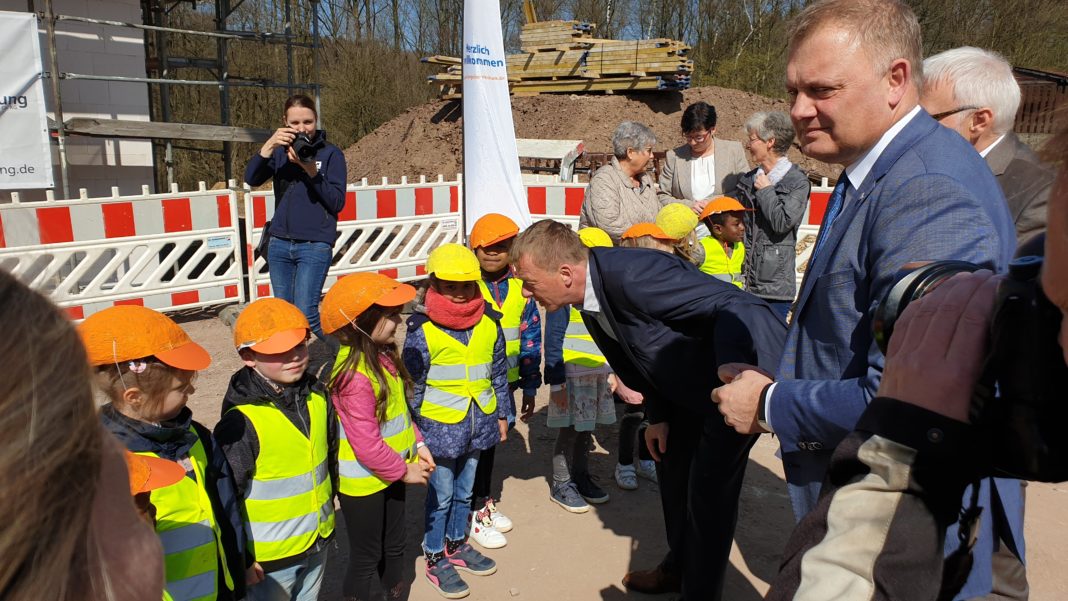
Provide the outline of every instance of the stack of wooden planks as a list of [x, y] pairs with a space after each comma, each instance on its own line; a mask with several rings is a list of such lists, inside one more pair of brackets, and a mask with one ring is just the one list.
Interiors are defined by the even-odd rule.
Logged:
[[[673, 91], [686, 89], [690, 86], [693, 61], [687, 58], [690, 47], [682, 42], [665, 38], [629, 41], [592, 38], [594, 25], [577, 21], [547, 21], [525, 24], [520, 37], [524, 53], [507, 56], [507, 67], [511, 91], [515, 95], [533, 95], [545, 93], [620, 92], [647, 90]], [[444, 99], [460, 98], [462, 90], [461, 60], [453, 57], [433, 56], [422, 61], [444, 66], [445, 70], [428, 78], [429, 82], [440, 85], [440, 97]]]
[[526, 52], [534, 52], [544, 49], [554, 49], [562, 46], [569, 47], [575, 44], [581, 44], [592, 37], [592, 32], [595, 27], [593, 24], [579, 21], [559, 21], [552, 21], [529, 23], [523, 25], [520, 36], [522, 50]]

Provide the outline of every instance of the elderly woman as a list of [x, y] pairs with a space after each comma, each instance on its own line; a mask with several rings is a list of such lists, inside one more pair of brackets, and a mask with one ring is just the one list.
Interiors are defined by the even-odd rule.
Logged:
[[740, 178], [735, 192], [742, 204], [754, 209], [746, 228], [747, 263], [745, 267], [745, 281], [747, 290], [766, 301], [785, 318], [796, 294], [795, 267], [795, 248], [797, 231], [805, 213], [811, 187], [806, 175], [786, 158], [786, 153], [796, 136], [789, 116], [781, 112], [757, 112], [744, 124], [748, 137], [748, 150], [757, 167]]
[[621, 123], [614, 132], [612, 140], [614, 156], [610, 164], [602, 166], [593, 175], [587, 188], [580, 214], [580, 228], [597, 227], [609, 234], [615, 244], [619, 245], [621, 234], [635, 224], [654, 221], [660, 208], [655, 181], [646, 169], [653, 155], [653, 148], [656, 143], [655, 134], [646, 126], [636, 122], [627, 121]]
[[715, 139], [717, 116], [714, 106], [701, 101], [689, 105], [683, 113], [681, 120], [681, 132], [687, 143], [668, 152], [660, 173], [659, 194], [661, 204], [666, 205], [673, 202], [682, 202], [700, 212], [711, 197], [732, 193], [739, 176], [749, 170], [742, 145], [734, 141]]

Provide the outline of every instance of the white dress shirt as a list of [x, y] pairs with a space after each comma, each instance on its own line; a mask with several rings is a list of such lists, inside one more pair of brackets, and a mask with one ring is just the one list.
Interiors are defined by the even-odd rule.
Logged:
[[980, 156], [985, 159], [987, 156], [1006, 136], [1003, 134], [992, 143], [983, 150], [979, 152]]
[[707, 156], [691, 160], [691, 191], [695, 200], [703, 200], [713, 195], [716, 185], [714, 153]]
[[605, 332], [614, 340], [618, 342], [617, 338], [601, 308], [593, 287], [589, 264], [587, 260], [586, 269], [586, 275], [584, 291], [584, 297], [580, 311], [589, 315], [594, 318]]

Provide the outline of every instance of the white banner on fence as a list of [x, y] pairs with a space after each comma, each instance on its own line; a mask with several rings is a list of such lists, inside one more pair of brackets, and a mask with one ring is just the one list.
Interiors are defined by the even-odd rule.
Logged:
[[499, 5], [498, 0], [465, 0], [463, 20], [463, 69], [464, 189], [466, 224], [468, 234], [476, 220], [488, 213], [499, 213], [509, 216], [523, 229], [531, 224], [525, 190], [521, 178], [509, 93]]
[[51, 153], [42, 79], [42, 65], [36, 17], [33, 13], [0, 11], [0, 116], [0, 136], [4, 150], [0, 157], [0, 189], [29, 189], [54, 187]]

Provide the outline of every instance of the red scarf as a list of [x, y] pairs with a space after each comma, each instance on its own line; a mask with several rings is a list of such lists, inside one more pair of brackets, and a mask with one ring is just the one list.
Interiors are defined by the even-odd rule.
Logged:
[[433, 322], [453, 330], [466, 330], [475, 326], [484, 314], [486, 303], [483, 297], [479, 295], [464, 303], [456, 303], [444, 297], [431, 286], [427, 291], [424, 302], [426, 314]]

